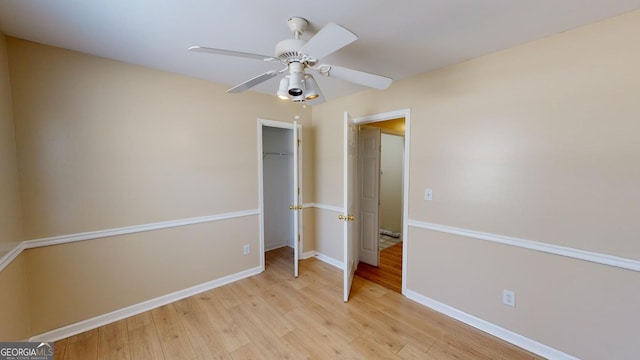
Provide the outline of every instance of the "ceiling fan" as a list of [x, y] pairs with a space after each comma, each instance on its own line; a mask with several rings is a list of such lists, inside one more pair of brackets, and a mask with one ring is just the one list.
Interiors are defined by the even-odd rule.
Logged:
[[330, 23], [323, 27], [320, 31], [307, 41], [300, 39], [308, 25], [307, 20], [297, 17], [291, 17], [287, 23], [295, 38], [279, 41], [275, 49], [275, 56], [270, 56], [198, 46], [192, 46], [187, 50], [198, 52], [260, 60], [266, 62], [275, 62], [285, 66], [279, 70], [271, 70], [230, 88], [226, 93], [240, 93], [281, 74], [288, 73], [281, 79], [277, 95], [280, 99], [302, 102], [308, 101], [312, 104], [318, 104], [324, 102], [324, 98], [313, 76], [306, 73], [307, 69], [316, 70], [320, 75], [331, 77], [382, 90], [388, 88], [392, 82], [391, 78], [333, 65], [319, 63], [320, 60], [358, 39], [354, 33], [334, 23]]

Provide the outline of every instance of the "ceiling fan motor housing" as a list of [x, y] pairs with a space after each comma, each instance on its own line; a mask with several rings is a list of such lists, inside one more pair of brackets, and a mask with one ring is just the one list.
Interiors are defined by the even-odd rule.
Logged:
[[276, 46], [275, 52], [275, 56], [286, 63], [292, 61], [301, 60], [303, 55], [299, 51], [306, 42], [305, 40], [299, 39], [287, 39], [279, 42]]

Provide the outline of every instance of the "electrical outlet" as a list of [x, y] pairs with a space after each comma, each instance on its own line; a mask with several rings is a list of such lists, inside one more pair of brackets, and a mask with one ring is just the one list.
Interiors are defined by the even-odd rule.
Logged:
[[504, 305], [509, 305], [507, 306], [515, 307], [516, 298], [515, 297], [515, 292], [514, 292], [510, 290], [504, 289], [503, 292], [502, 300]]
[[250, 252], [250, 246], [249, 244], [245, 244], [243, 247], [243, 253], [244, 255], [248, 255]]
[[432, 194], [432, 189], [427, 188], [424, 192], [424, 200], [429, 201], [431, 201], [433, 199]]

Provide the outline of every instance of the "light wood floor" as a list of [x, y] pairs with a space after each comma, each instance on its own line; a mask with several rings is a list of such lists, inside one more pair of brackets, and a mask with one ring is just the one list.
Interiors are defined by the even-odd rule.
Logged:
[[300, 276], [296, 280], [292, 275], [292, 251], [288, 247], [267, 253], [264, 273], [65, 339], [55, 342], [55, 359], [280, 359], [541, 359], [520, 349], [421, 306], [398, 293], [358, 277], [354, 279], [351, 300], [347, 303], [342, 302], [342, 271], [315, 259], [303, 260], [300, 265]]
[[400, 243], [380, 251], [379, 262], [379, 266], [376, 267], [360, 262], [356, 271], [356, 275], [381, 285], [396, 292], [401, 293], [402, 291], [402, 262], [403, 244]]

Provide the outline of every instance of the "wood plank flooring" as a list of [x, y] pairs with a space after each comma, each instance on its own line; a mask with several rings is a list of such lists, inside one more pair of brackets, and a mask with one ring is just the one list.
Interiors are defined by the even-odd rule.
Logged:
[[297, 279], [292, 276], [293, 254], [289, 247], [268, 252], [266, 256], [266, 271], [262, 274], [238, 281], [57, 342], [54, 347], [56, 360], [71, 359], [312, 359], [470, 359], [542, 359], [525, 351], [424, 307], [393, 291], [359, 277], [354, 278], [351, 300], [347, 303], [342, 302], [342, 271], [316, 259], [308, 259], [300, 262], [300, 275]]
[[401, 242], [388, 248], [380, 251], [379, 262], [379, 266], [375, 267], [365, 263], [360, 262], [355, 274], [363, 278], [383, 286], [399, 293], [402, 293], [402, 262], [403, 246]]

